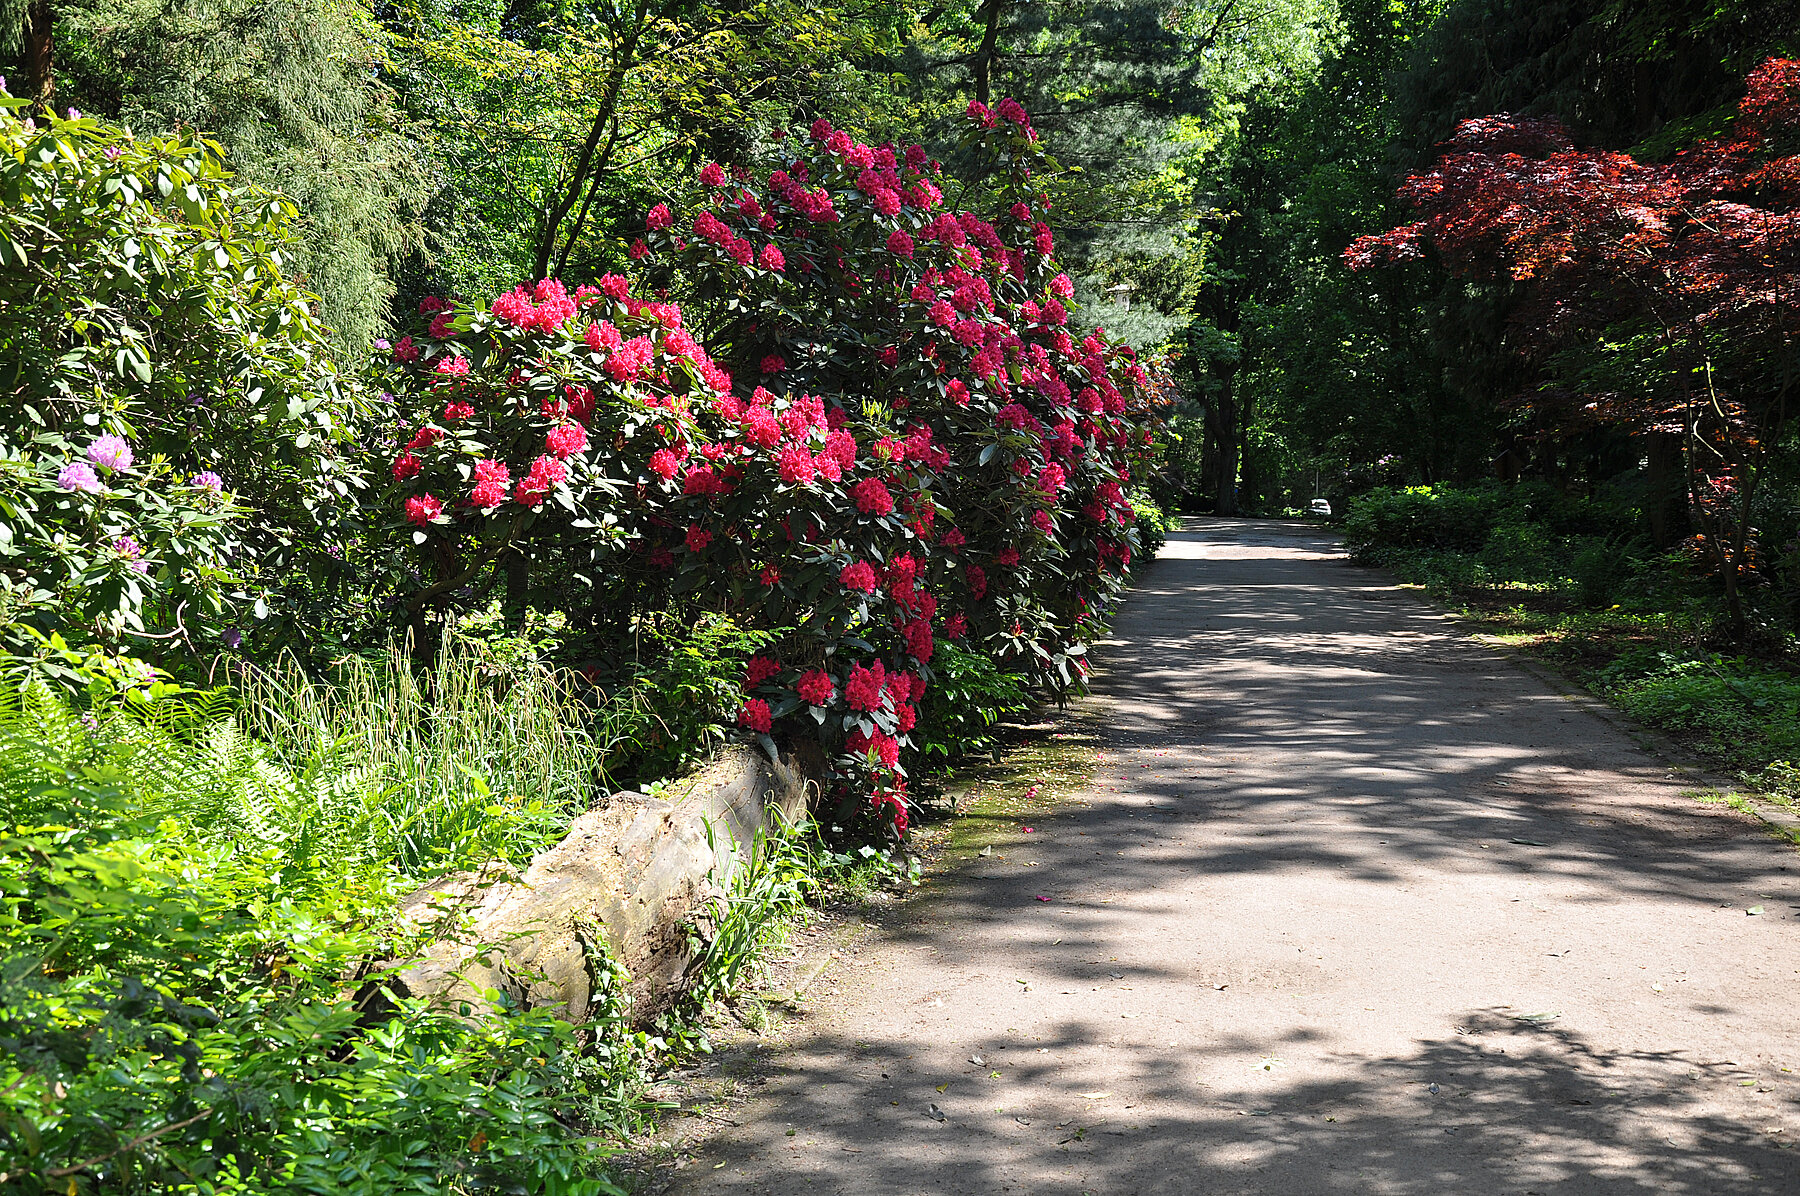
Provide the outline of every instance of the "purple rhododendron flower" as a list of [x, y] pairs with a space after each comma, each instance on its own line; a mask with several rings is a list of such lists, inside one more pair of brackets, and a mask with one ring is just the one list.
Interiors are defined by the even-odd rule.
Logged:
[[133, 460], [133, 454], [127, 442], [117, 435], [107, 434], [95, 439], [88, 447], [86, 454], [89, 461], [96, 465], [111, 469], [121, 469], [129, 467]]
[[217, 493], [222, 492], [223, 482], [221, 477], [213, 471], [207, 470], [194, 475], [190, 480], [190, 485], [196, 488], [204, 489]]
[[72, 492], [98, 493], [103, 489], [102, 484], [91, 466], [85, 462], [78, 461], [67, 464], [58, 473], [57, 484], [62, 490]]
[[150, 563], [142, 558], [142, 549], [132, 536], [123, 536], [114, 541], [113, 548], [122, 556], [128, 559], [129, 563], [128, 567], [135, 573], [142, 575], [149, 573]]

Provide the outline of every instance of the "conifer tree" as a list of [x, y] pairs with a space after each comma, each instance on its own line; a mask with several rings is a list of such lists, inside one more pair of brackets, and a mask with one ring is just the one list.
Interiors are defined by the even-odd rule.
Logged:
[[242, 177], [294, 199], [302, 214], [300, 275], [321, 300], [321, 314], [342, 352], [359, 352], [386, 326], [390, 260], [419, 242], [419, 214], [430, 175], [427, 156], [411, 139], [376, 72], [381, 63], [380, 35], [363, 4], [325, 0], [56, 0], [54, 102], [147, 131], [187, 128], [218, 139]]

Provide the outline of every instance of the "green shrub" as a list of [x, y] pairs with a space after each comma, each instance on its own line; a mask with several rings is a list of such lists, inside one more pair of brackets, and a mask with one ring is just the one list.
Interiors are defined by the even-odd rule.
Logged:
[[1547, 530], [1541, 524], [1506, 521], [1495, 525], [1490, 531], [1477, 556], [1478, 561], [1491, 575], [1508, 581], [1538, 584], [1552, 581], [1557, 573], [1556, 549]]
[[1480, 553], [1498, 527], [1537, 526], [1551, 538], [1623, 532], [1622, 514], [1592, 500], [1572, 499], [1544, 481], [1511, 483], [1486, 482], [1462, 488], [1444, 485], [1378, 489], [1350, 499], [1343, 523], [1347, 547], [1361, 559], [1394, 548], [1415, 548]]
[[992, 658], [947, 644], [939, 646], [937, 663], [939, 683], [921, 706], [917, 737], [925, 757], [942, 761], [991, 750], [995, 742], [993, 726], [1003, 719], [1022, 714], [1031, 704], [1022, 677], [1000, 668]]
[[1179, 522], [1177, 518], [1167, 514], [1148, 494], [1139, 493], [1131, 496], [1131, 500], [1138, 543], [1138, 552], [1134, 560], [1147, 563], [1159, 553], [1166, 542], [1167, 532], [1178, 529]]
[[344, 453], [352, 394], [322, 354], [324, 332], [311, 314], [314, 301], [288, 274], [296, 211], [284, 199], [234, 184], [217, 145], [181, 136], [134, 138], [128, 131], [88, 119], [21, 118], [27, 102], [0, 93], [0, 626], [24, 621], [42, 633], [83, 628], [111, 643], [132, 634], [139, 653], [217, 642], [239, 621], [267, 615], [269, 590], [326, 572], [331, 544], [316, 532], [325, 505], [341, 502], [361, 480]]

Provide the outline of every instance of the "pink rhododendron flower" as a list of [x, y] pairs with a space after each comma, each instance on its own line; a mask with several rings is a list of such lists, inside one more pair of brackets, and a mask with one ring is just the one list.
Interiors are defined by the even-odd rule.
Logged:
[[609, 322], [604, 321], [590, 325], [585, 334], [584, 340], [588, 348], [595, 353], [610, 352], [618, 349], [622, 343], [622, 337], [617, 328]]
[[844, 691], [847, 704], [854, 710], [872, 713], [881, 707], [886, 683], [885, 667], [878, 661], [871, 666], [853, 666], [846, 681]]
[[690, 525], [686, 530], [684, 540], [686, 548], [690, 551], [697, 552], [701, 551], [708, 547], [713, 538], [713, 533], [696, 525]]
[[725, 182], [725, 174], [721, 166], [717, 163], [708, 163], [699, 174], [699, 181], [703, 186], [716, 188], [723, 186]]
[[454, 422], [470, 418], [474, 415], [475, 410], [472, 405], [464, 401], [452, 401], [446, 404], [443, 414], [446, 422]]
[[[854, 467], [856, 456], [856, 444], [854, 436], [850, 433], [840, 429], [830, 432], [826, 437], [823, 454], [834, 460], [841, 470], [846, 472]], [[833, 414], [842, 414], [835, 409]]]
[[623, 382], [637, 379], [653, 360], [654, 346], [647, 336], [639, 336], [623, 343], [616, 349], [606, 363], [607, 373], [617, 381]]
[[886, 250], [895, 256], [910, 260], [914, 257], [915, 245], [913, 238], [905, 231], [900, 229], [895, 229], [889, 235], [886, 241]]
[[588, 439], [585, 429], [578, 423], [571, 422], [558, 425], [546, 434], [546, 449], [554, 458], [563, 459], [588, 450]]
[[817, 464], [812, 454], [801, 445], [786, 445], [779, 452], [779, 473], [783, 481], [793, 484], [807, 484], [813, 481], [817, 473]]
[[428, 494], [408, 497], [405, 503], [405, 516], [407, 521], [419, 527], [424, 527], [439, 520], [443, 513], [443, 504], [439, 499]]
[[893, 497], [879, 478], [866, 478], [853, 488], [852, 493], [858, 509], [862, 514], [876, 517], [890, 515], [894, 509]]
[[555, 486], [566, 479], [567, 471], [562, 462], [551, 456], [539, 456], [534, 462], [526, 478], [520, 481], [514, 492], [515, 501], [523, 505], [534, 507], [541, 504]]
[[394, 461], [391, 468], [391, 472], [395, 481], [402, 481], [407, 480], [419, 474], [422, 467], [421, 461], [412, 452], [403, 452]]
[[1004, 567], [1014, 567], [1020, 562], [1020, 554], [1015, 548], [1007, 547], [998, 551], [995, 555], [995, 563]]
[[437, 362], [434, 371], [440, 381], [450, 381], [467, 376], [470, 370], [469, 363], [466, 358], [455, 355], [451, 355], [442, 358]]
[[787, 363], [784, 358], [777, 354], [769, 354], [762, 358], [760, 365], [761, 372], [766, 375], [773, 375], [783, 373], [787, 368]]
[[751, 658], [747, 665], [746, 688], [754, 688], [776, 675], [782, 670], [778, 660], [770, 656], [759, 654]]
[[784, 255], [779, 247], [772, 243], [765, 246], [758, 255], [757, 260], [759, 265], [768, 270], [778, 272], [784, 271], [786, 264]]
[[711, 466], [695, 466], [690, 468], [684, 479], [683, 494], [689, 496], [707, 497], [724, 493], [728, 488], [722, 477]]
[[476, 462], [473, 468], [476, 484], [471, 490], [470, 501], [473, 506], [485, 509], [495, 507], [505, 502], [511, 481], [510, 471], [504, 463], [491, 459], [481, 459]]
[[781, 428], [779, 420], [775, 413], [765, 407], [758, 406], [749, 409], [744, 413], [743, 422], [747, 439], [750, 443], [762, 448], [772, 448], [781, 440]]
[[859, 731], [851, 733], [846, 740], [846, 750], [853, 755], [875, 758], [884, 766], [891, 769], [898, 765], [898, 743], [894, 738], [878, 730], [868, 736]]
[[649, 210], [646, 219], [646, 227], [651, 230], [666, 230], [672, 227], [674, 222], [673, 216], [667, 205], [663, 203], [658, 203]]
[[1048, 537], [1054, 535], [1054, 526], [1049, 512], [1040, 508], [1033, 511], [1030, 520], [1032, 526], [1042, 534]]
[[648, 468], [666, 480], [673, 480], [680, 467], [680, 458], [671, 449], [663, 448], [652, 453], [648, 463]]
[[904, 634], [907, 651], [921, 661], [930, 661], [934, 650], [934, 641], [929, 621], [923, 618], [910, 621], [905, 625]]
[[94, 465], [109, 469], [127, 469], [133, 462], [133, 453], [128, 444], [122, 437], [112, 434], [104, 434], [93, 440], [86, 449], [86, 458]]
[[985, 572], [981, 567], [971, 564], [966, 567], [965, 572], [971, 596], [978, 600], [985, 596], [987, 589], [987, 581]]

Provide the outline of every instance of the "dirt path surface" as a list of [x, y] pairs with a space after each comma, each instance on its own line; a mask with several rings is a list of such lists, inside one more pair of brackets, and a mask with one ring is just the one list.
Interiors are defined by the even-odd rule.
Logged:
[[1625, 734], [1478, 644], [1382, 575], [1345, 564], [1330, 539], [1288, 525], [1205, 521], [1174, 537], [1121, 616], [1089, 714], [1104, 721], [1108, 741], [1087, 791], [1011, 845], [963, 866], [841, 967], [837, 995], [787, 1036], [773, 1077], [672, 1183], [676, 1194], [1251, 1193], [1797, 1193], [1800, 1182], [1800, 859], [1743, 818], [1697, 802]]

